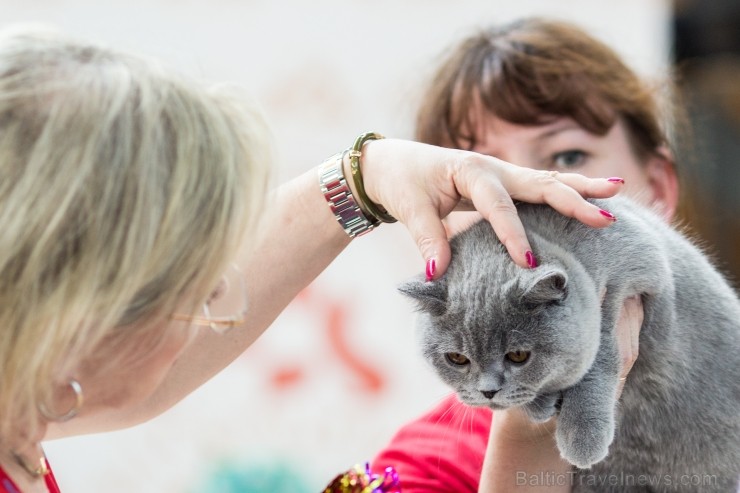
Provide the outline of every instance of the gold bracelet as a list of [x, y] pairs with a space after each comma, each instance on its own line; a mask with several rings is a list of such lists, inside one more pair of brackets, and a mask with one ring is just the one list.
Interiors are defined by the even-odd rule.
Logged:
[[349, 153], [352, 177], [354, 182], [358, 200], [358, 204], [365, 215], [370, 221], [374, 220], [386, 223], [392, 223], [398, 220], [388, 213], [386, 209], [370, 200], [366, 193], [360, 165], [360, 159], [362, 155], [362, 145], [371, 140], [383, 139], [383, 136], [374, 132], [367, 132], [360, 135], [355, 141]]

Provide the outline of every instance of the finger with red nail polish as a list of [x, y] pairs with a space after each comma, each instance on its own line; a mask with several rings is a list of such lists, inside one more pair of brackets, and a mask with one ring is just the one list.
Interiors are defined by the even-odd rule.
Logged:
[[431, 258], [427, 260], [426, 267], [426, 281], [430, 281], [434, 279], [434, 275], [436, 272], [436, 260], [435, 258]]
[[599, 212], [601, 215], [615, 222], [617, 221], [617, 219], [614, 215], [607, 211], [602, 209], [600, 209]]

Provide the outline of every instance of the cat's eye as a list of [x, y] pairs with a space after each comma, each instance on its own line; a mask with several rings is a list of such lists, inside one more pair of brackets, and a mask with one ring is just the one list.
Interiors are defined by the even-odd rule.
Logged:
[[514, 351], [506, 353], [506, 358], [510, 361], [514, 363], [520, 364], [526, 362], [530, 355], [530, 351]]
[[463, 366], [468, 365], [470, 361], [467, 357], [459, 353], [449, 352], [450, 353], [445, 353], [445, 357], [448, 362], [454, 365], [459, 366]]

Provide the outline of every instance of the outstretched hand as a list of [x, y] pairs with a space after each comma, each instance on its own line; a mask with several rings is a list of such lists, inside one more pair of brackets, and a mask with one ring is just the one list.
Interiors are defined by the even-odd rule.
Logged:
[[396, 139], [384, 139], [370, 142], [363, 147], [362, 168], [366, 191], [371, 200], [381, 205], [406, 226], [428, 265], [432, 260], [435, 265], [429, 277], [437, 279], [446, 271], [450, 261], [450, 248], [442, 219], [454, 210], [476, 210], [490, 222], [496, 234], [517, 265], [529, 267], [531, 248], [514, 206], [514, 200], [535, 203], [546, 203], [561, 213], [594, 227], [606, 227], [614, 222], [584, 198], [606, 198], [614, 195], [621, 189], [621, 182], [587, 178], [578, 174], [541, 171], [520, 167], [495, 158], [468, 151], [450, 149]]

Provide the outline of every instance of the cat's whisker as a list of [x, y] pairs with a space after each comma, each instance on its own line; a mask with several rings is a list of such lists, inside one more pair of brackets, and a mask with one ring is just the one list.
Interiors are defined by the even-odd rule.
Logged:
[[454, 404], [446, 409], [437, 419], [437, 423], [438, 423], [445, 419], [451, 414], [453, 418], [460, 409], [461, 407], [465, 407], [464, 403], [456, 400]]

